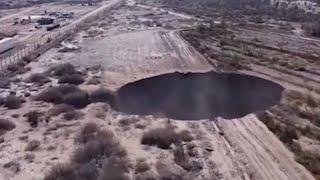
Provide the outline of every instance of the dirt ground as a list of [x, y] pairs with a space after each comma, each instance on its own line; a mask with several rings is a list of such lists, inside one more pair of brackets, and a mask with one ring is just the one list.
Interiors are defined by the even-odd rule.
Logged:
[[[74, 120], [65, 120], [61, 115], [50, 117], [50, 120], [45, 120], [54, 104], [36, 101], [31, 98], [51, 86], [57, 86], [59, 80], [50, 76], [51, 81], [41, 86], [24, 82], [32, 73], [41, 73], [58, 64], [70, 62], [82, 72], [87, 72], [85, 83], [78, 86], [82, 89], [91, 92], [102, 87], [114, 92], [127, 83], [154, 76], [174, 72], [198, 72], [219, 71], [216, 60], [202, 54], [180, 35], [179, 30], [199, 23], [198, 19], [182, 14], [165, 12], [158, 8], [151, 8], [137, 5], [131, 1], [124, 1], [123, 5], [106, 12], [102, 16], [86, 25], [72, 37], [65, 41], [76, 46], [76, 50], [61, 51], [63, 44], [51, 49], [26, 66], [32, 70], [15, 77], [22, 80], [11, 84], [8, 88], [1, 88], [1, 96], [5, 97], [12, 92], [16, 92], [16, 96], [25, 96], [26, 101], [21, 108], [14, 110], [1, 107], [0, 112], [1, 118], [11, 120], [16, 127], [2, 135], [3, 141], [0, 145], [0, 180], [14, 180], [27, 179], [34, 180], [43, 179], [54, 165], [71, 161], [71, 156], [78, 147], [74, 141], [83, 126], [89, 122], [94, 122], [100, 127], [111, 130], [120, 143], [127, 151], [130, 164], [135, 164], [137, 159], [144, 158], [152, 168], [140, 175], [131, 167], [128, 173], [129, 179], [145, 179], [142, 175], [160, 179], [163, 172], [157, 166], [162, 163], [166, 165], [165, 171], [183, 179], [272, 179], [287, 180], [315, 179], [309, 171], [295, 160], [295, 156], [261, 120], [254, 114], [249, 114], [242, 118], [229, 120], [221, 118], [184, 121], [159, 117], [155, 115], [130, 115], [116, 111], [105, 103], [92, 103], [78, 111], [84, 115]], [[188, 130], [194, 139], [190, 142], [186, 142], [183, 146], [192, 147], [195, 152], [192, 161], [199, 169], [187, 170], [175, 163], [174, 148], [165, 150], [160, 148], [141, 144], [141, 139], [144, 133], [150, 130], [173, 125], [177, 131]], [[309, 68], [313, 73], [305, 72], [297, 74], [275, 71], [273, 67], [264, 71], [265, 65], [251, 63], [249, 69], [244, 69], [237, 72], [259, 76], [280, 84], [287, 90], [306, 90], [298, 86], [301, 81], [297, 76], [309, 77], [309, 87], [319, 88], [318, 69], [311, 63]], [[287, 51], [302, 52], [318, 57], [318, 47], [313, 40], [304, 50], [298, 43], [305, 44], [303, 40], [299, 39], [293, 42], [291, 38], [283, 37], [281, 42], [293, 43]], [[244, 41], [250, 33], [250, 38], [257, 38], [271, 46], [278, 43], [277, 37], [265, 40], [263, 35], [246, 30], [241, 30], [236, 37]], [[43, 116], [36, 127], [31, 127], [24, 114], [34, 110], [42, 112]], [[32, 151], [25, 150], [32, 139], [40, 142], [39, 147]], [[87, 84], [90, 78], [96, 78], [101, 81], [96, 84]], [[79, 16], [89, 12], [90, 8], [85, 9], [79, 8]], [[314, 147], [304, 146], [313, 149], [317, 149], [316, 140], [311, 140]], [[305, 144], [310, 138], [298, 139]], [[58, 8], [62, 6], [55, 5], [49, 7]], [[33, 12], [32, 7], [26, 11]], [[299, 53], [294, 56], [302, 58]], [[34, 13], [43, 10], [38, 8]], [[102, 66], [95, 70], [96, 65]]]

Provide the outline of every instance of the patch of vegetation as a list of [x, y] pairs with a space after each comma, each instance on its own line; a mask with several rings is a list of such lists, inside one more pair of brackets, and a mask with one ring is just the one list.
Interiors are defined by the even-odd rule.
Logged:
[[60, 164], [52, 168], [48, 173], [45, 178], [45, 180], [66, 180], [72, 179], [95, 180], [105, 179], [116, 180], [128, 179], [127, 173], [129, 172], [130, 164], [126, 157], [127, 153], [126, 152], [115, 138], [112, 132], [107, 130], [103, 130], [98, 127], [95, 123], [89, 123], [84, 126], [79, 134], [75, 140], [78, 144], [78, 148], [73, 152], [70, 163], [66, 164]]
[[68, 104], [78, 108], [82, 108], [87, 106], [90, 102], [89, 101], [89, 97], [87, 93], [83, 91], [77, 91], [79, 92], [75, 92], [67, 94], [64, 96], [63, 101], [66, 104]]
[[65, 83], [69, 84], [73, 84], [77, 85], [81, 84], [85, 81], [82, 75], [80, 74], [65, 74], [61, 76], [58, 81], [59, 84]]
[[36, 128], [38, 125], [39, 120], [40, 122], [40, 118], [43, 114], [43, 113], [36, 111], [31, 111], [29, 112], [23, 116], [27, 118], [27, 122], [29, 123], [31, 127]]
[[36, 95], [35, 100], [40, 101], [45, 101], [43, 102], [58, 104], [63, 102], [63, 94], [56, 88], [49, 88], [47, 89], [42, 92], [37, 96]]
[[49, 110], [49, 114], [52, 116], [57, 116], [63, 113], [68, 113], [66, 112], [73, 111], [74, 109], [74, 107], [70, 105], [64, 104], [59, 104], [55, 105], [52, 109]]
[[45, 90], [38, 95], [35, 99], [35, 100], [40, 101], [42, 101], [50, 103], [59, 104], [63, 103], [69, 105], [71, 105], [78, 108], [82, 108], [89, 104], [89, 97], [87, 93], [76, 86], [72, 85], [61, 85], [57, 87], [52, 87]]
[[312, 154], [308, 152], [302, 152], [304, 153], [300, 153], [297, 157], [296, 155], [296, 161], [303, 165], [305, 167], [314, 175], [316, 179], [319, 179], [320, 177], [320, 157]]
[[0, 135], [2, 135], [8, 131], [10, 131], [16, 127], [15, 124], [8, 120], [4, 119], [0, 119]]
[[55, 166], [54, 166], [47, 174], [44, 179], [45, 180], [75, 180], [81, 178], [79, 177], [78, 177], [76, 172], [72, 166], [73, 165], [67, 164], [59, 164]]
[[35, 74], [31, 74], [27, 80], [27, 82], [35, 83], [39, 85], [42, 85], [47, 83], [51, 81], [47, 76], [41, 73], [33, 73]]
[[33, 141], [30, 141], [27, 145], [25, 149], [25, 151], [33, 151], [37, 150], [40, 146], [41, 145], [40, 141], [36, 140], [31, 140]]
[[69, 121], [70, 120], [78, 120], [82, 115], [81, 113], [75, 110], [70, 110], [72, 111], [68, 111], [63, 114], [63, 117], [64, 119]]
[[86, 84], [89, 85], [96, 85], [101, 83], [102, 82], [98, 79], [100, 78], [94, 77], [93, 77], [89, 79]]
[[60, 64], [51, 68], [50, 67], [49, 73], [59, 77], [60, 76], [74, 74], [78, 73], [73, 65], [69, 63], [63, 63], [65, 64]]
[[137, 159], [135, 167], [135, 174], [138, 174], [143, 173], [150, 170], [151, 168], [147, 161], [144, 159]]
[[162, 149], [169, 149], [172, 144], [176, 144], [176, 145], [180, 144], [184, 141], [188, 141], [192, 140], [191, 136], [189, 136], [190, 134], [187, 135], [186, 132], [181, 133], [177, 133], [173, 127], [166, 127], [164, 128], [159, 128], [150, 130], [144, 133], [142, 138], [141, 140], [141, 144], [148, 145], [153, 145], [158, 147]]
[[319, 37], [320, 37], [320, 22], [314, 21], [316, 22], [313, 22], [307, 23], [302, 26], [302, 30], [303, 28], [307, 34], [312, 36]]
[[14, 95], [10, 95], [6, 97], [4, 103], [4, 107], [7, 107], [9, 109], [19, 109], [21, 107], [22, 103], [23, 102], [21, 98]]
[[90, 95], [90, 100], [93, 102], [105, 102], [112, 103], [114, 98], [114, 94], [108, 90], [103, 88], [100, 88], [100, 89], [93, 91]]

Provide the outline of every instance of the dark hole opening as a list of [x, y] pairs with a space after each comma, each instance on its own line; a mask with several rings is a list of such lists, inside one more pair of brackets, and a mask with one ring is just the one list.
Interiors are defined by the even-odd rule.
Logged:
[[267, 109], [267, 108], [276, 104], [280, 101], [283, 88], [279, 85], [270, 81], [261, 78], [245, 75], [210, 72], [206, 73], [190, 73], [186, 74], [180, 73], [175, 73], [167, 74], [145, 79], [136, 82], [130, 83], [120, 88], [117, 92], [113, 106], [118, 111], [130, 114], [147, 115], [162, 115], [169, 118], [183, 120], [187, 120], [210, 119], [216, 117], [221, 117], [229, 119], [242, 117], [248, 114]]

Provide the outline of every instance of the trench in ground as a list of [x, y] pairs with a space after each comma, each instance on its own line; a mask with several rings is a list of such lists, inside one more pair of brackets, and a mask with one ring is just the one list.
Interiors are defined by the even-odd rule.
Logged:
[[129, 114], [146, 115], [159, 115], [173, 119], [184, 120], [190, 120], [209, 119], [217, 117], [222, 117], [228, 119], [239, 118], [251, 113], [264, 110], [278, 103], [281, 99], [283, 87], [273, 82], [261, 78], [245, 75], [209, 72], [207, 73], [190, 73], [186, 74], [180, 73], [171, 73], [141, 80], [125, 85], [118, 90], [113, 105], [116, 110]]

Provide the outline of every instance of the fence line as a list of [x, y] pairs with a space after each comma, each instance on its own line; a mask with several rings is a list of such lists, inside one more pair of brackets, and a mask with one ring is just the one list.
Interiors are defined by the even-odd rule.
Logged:
[[33, 42], [29, 44], [25, 47], [14, 52], [8, 56], [1, 59], [0, 62], [0, 70], [2, 70], [8, 66], [9, 65], [19, 61], [26, 57], [29, 57], [33, 55], [40, 55], [42, 54], [59, 43], [78, 30], [83, 25], [90, 21], [95, 19], [98, 16], [105, 11], [110, 9], [115, 6], [122, 4], [122, 0], [114, 0], [108, 4], [104, 5], [103, 6], [88, 14], [84, 17], [75, 21], [75, 22], [67, 26], [63, 27], [61, 27], [59, 31], [55, 32], [50, 32], [37, 39]]

